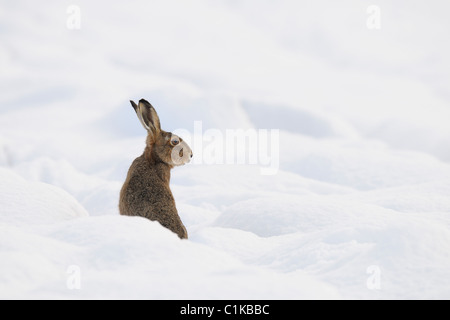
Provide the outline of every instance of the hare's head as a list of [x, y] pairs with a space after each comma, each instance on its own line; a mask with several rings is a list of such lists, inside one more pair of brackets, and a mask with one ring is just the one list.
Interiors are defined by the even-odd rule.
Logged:
[[130, 101], [138, 117], [144, 128], [148, 131], [147, 142], [147, 147], [149, 150], [152, 159], [158, 162], [163, 162], [171, 166], [176, 166], [183, 165], [189, 162], [193, 155], [192, 151], [188, 144], [179, 137], [169, 132], [163, 131], [160, 126], [160, 121], [155, 109], [148, 101], [141, 99], [137, 105], [132, 101]]

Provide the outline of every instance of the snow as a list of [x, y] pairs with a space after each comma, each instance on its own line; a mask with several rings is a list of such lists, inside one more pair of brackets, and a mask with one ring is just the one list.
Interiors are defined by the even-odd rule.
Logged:
[[[416, 1], [332, 1], [220, 1], [130, 1], [121, 4], [102, 1], [69, 3], [47, 0], [38, 4], [26, 0], [0, 3], [0, 299], [450, 299], [450, 90], [448, 2], [436, 0], [433, 4]], [[145, 98], [155, 106], [165, 130], [178, 132], [193, 148], [194, 162], [172, 170], [171, 186], [181, 218], [189, 231], [189, 240], [182, 240], [155, 222], [137, 217], [120, 217], [118, 210], [119, 192], [131, 162], [144, 151], [145, 134], [128, 101]], [[269, 149], [275, 174], [263, 174], [268, 162], [227, 163], [225, 148], [222, 157], [213, 140], [231, 130], [275, 130], [279, 132], [279, 144]], [[369, 5], [378, 5], [381, 13], [381, 30], [369, 30], [366, 25]], [[80, 30], [67, 28], [69, 4], [80, 7]], [[236, 147], [237, 155], [251, 155], [252, 147]]]

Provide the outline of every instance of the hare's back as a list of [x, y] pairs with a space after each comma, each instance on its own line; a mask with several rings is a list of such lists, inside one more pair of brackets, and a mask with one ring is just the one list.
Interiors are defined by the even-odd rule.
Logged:
[[176, 211], [174, 200], [168, 184], [160, 177], [160, 172], [158, 172], [157, 167], [149, 165], [143, 156], [141, 156], [134, 161], [130, 167], [126, 184], [124, 185], [125, 201], [128, 205], [129, 209], [135, 213], [132, 215], [140, 215], [148, 217], [154, 213], [164, 211], [162, 212]]

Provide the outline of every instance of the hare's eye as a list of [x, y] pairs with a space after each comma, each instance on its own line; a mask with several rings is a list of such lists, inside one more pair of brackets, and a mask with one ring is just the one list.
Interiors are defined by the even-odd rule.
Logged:
[[172, 146], [174, 146], [178, 145], [180, 141], [179, 140], [178, 138], [172, 138], [170, 142]]

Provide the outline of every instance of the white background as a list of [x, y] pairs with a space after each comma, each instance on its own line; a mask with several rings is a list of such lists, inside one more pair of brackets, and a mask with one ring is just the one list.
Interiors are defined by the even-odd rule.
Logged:
[[[281, 299], [315, 298], [410, 299], [450, 298], [450, 58], [448, 1], [212, 1], [86, 1], [3, 1], [0, 5], [0, 298], [18, 298]], [[263, 177], [258, 166], [190, 164], [173, 170], [171, 184], [179, 212], [191, 238], [184, 242], [154, 221], [118, 216], [118, 195], [130, 163], [143, 152], [146, 135], [127, 100], [145, 98], [156, 107], [164, 130], [184, 129], [193, 132], [195, 121], [202, 121], [203, 129], [280, 129], [279, 173]], [[380, 8], [380, 29], [368, 29], [369, 5]], [[73, 28], [72, 4], [80, 9], [80, 28]]]

